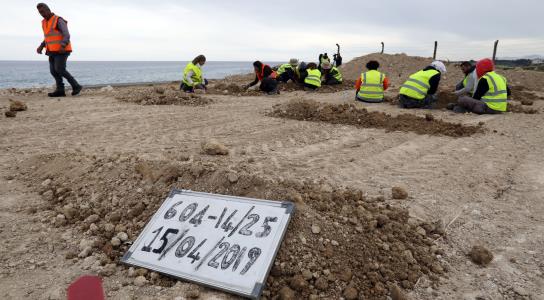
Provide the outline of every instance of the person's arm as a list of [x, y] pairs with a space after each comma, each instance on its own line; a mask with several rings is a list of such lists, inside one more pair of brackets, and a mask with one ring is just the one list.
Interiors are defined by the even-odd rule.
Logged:
[[359, 77], [356, 82], [355, 87], [356, 91], [359, 92], [362, 84], [362, 80], [361, 77]]
[[428, 91], [428, 95], [433, 95], [437, 92], [439, 84], [441, 78], [441, 74], [440, 73], [431, 77], [429, 81], [430, 87]]
[[61, 18], [58, 18], [57, 27], [57, 28], [61, 33], [63, 36], [63, 38], [61, 42], [62, 47], [66, 47], [70, 41], [70, 33], [69, 33], [67, 24], [65, 20]]
[[388, 77], [385, 77], [383, 83], [383, 85], [384, 91], [388, 89], [389, 87], [389, 81]]
[[474, 99], [479, 100], [489, 91], [489, 86], [487, 80], [479, 80], [476, 90], [473, 96]]
[[192, 77], [194, 74], [194, 73], [191, 69], [187, 74], [186, 78], [185, 78], [186, 80], [189, 84], [191, 87], [193, 84]]
[[255, 85], [259, 82], [259, 80], [256, 74], [254, 81], [248, 84], [246, 87], [247, 88], [251, 87]]
[[467, 76], [467, 81], [463, 88], [454, 92], [454, 94], [458, 95], [462, 95], [467, 93], [470, 94], [471, 94], [474, 89], [476, 82], [476, 76], [474, 71]]
[[263, 78], [266, 78], [270, 76], [273, 72], [272, 68], [268, 66], [265, 66], [263, 72]]

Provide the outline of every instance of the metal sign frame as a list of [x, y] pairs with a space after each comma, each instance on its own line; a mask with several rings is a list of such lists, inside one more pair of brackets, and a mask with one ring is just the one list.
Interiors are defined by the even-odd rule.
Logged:
[[[136, 240], [122, 258], [121, 262], [128, 265], [140, 267], [148, 269], [170, 276], [224, 291], [253, 299], [258, 299], [264, 289], [265, 283], [282, 242], [295, 209], [295, 203], [287, 201], [274, 201], [251, 198], [222, 195], [184, 190], [172, 189], [168, 196], [145, 226]], [[218, 281], [195, 278], [189, 273], [182, 271], [176, 271], [136, 259], [132, 257], [135, 251], [140, 248], [145, 239], [153, 230], [151, 226], [162, 217], [168, 203], [175, 195], [186, 195], [198, 197], [205, 197], [246, 204], [255, 204], [285, 209], [285, 214], [288, 215], [283, 228], [281, 228], [280, 237], [276, 243], [275, 247], [269, 261], [264, 262], [267, 267], [261, 282], [256, 282], [251, 293], [244, 293], [242, 290], [231, 287], [222, 282]], [[203, 261], [208, 258], [204, 257]]]

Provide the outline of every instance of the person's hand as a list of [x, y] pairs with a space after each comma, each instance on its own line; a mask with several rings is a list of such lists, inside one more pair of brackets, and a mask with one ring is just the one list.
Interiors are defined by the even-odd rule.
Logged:
[[37, 53], [40, 54], [42, 54], [44, 47], [40, 45], [37, 49]]

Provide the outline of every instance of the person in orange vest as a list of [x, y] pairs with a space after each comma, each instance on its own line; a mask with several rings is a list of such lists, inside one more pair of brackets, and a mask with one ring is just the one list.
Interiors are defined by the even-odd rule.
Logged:
[[259, 89], [264, 92], [270, 95], [279, 94], [278, 83], [276, 79], [277, 75], [275, 71], [268, 65], [264, 64], [258, 60], [253, 63], [254, 70], [256, 75], [254, 81], [244, 87], [245, 89], [249, 89], [251, 87], [255, 85], [259, 82], [261, 82]]
[[68, 57], [72, 51], [72, 47], [70, 41], [70, 36], [67, 25], [67, 21], [51, 12], [50, 8], [44, 3], [39, 3], [36, 7], [43, 18], [42, 23], [42, 27], [44, 35], [44, 40], [37, 49], [37, 54], [42, 54], [44, 47], [46, 50], [46, 54], [49, 58], [50, 71], [56, 82], [56, 89], [53, 93], [48, 93], [48, 97], [62, 97], [66, 96], [64, 86], [63, 78], [66, 78], [72, 88], [72, 96], [78, 95], [81, 91], [82, 87], [66, 69], [66, 64]]

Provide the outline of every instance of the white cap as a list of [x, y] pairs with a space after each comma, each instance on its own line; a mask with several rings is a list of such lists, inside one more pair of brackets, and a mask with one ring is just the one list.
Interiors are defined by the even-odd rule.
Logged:
[[445, 66], [443, 62], [439, 61], [434, 61], [429, 65], [435, 68], [437, 70], [442, 74], [446, 74], [447, 72], [446, 66]]

